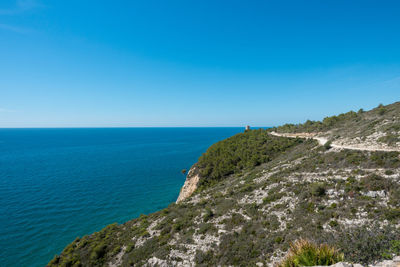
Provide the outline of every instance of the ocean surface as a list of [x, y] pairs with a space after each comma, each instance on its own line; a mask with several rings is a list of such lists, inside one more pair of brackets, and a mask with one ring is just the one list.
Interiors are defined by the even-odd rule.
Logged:
[[114, 222], [123, 223], [140, 215], [154, 212], [175, 201], [186, 177], [180, 173], [183, 168], [189, 169], [210, 145], [242, 131], [242, 128], [71, 128], [69, 129], [0, 129], [0, 266], [43, 266], [78, 236], [82, 236], [100, 230], [105, 226]]

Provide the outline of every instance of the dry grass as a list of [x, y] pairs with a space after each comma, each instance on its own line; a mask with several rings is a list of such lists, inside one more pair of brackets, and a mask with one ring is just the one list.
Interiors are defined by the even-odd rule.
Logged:
[[344, 255], [334, 248], [326, 244], [317, 245], [309, 241], [304, 239], [300, 239], [291, 244], [290, 249], [287, 255], [278, 265], [278, 267], [291, 267], [304, 266], [327, 265], [331, 265], [341, 261], [344, 259]]

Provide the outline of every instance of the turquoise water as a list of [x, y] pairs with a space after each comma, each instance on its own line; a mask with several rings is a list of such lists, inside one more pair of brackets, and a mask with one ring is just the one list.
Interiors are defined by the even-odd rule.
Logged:
[[180, 172], [184, 168], [188, 169], [211, 144], [242, 131], [242, 128], [124, 128], [84, 129], [0, 129], [0, 266], [43, 266], [57, 253], [77, 237], [94, 232], [113, 222], [122, 223], [136, 217], [142, 213], [147, 214], [163, 208], [176, 199], [185, 178]]

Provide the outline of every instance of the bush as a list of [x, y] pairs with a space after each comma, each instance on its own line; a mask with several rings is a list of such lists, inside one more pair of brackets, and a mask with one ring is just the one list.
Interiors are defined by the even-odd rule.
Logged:
[[324, 144], [324, 148], [327, 150], [331, 149], [332, 148], [331, 144], [332, 146], [332, 141], [328, 140], [330, 141], [328, 141]]
[[395, 173], [391, 170], [386, 170], [385, 173], [385, 175], [392, 175]]
[[319, 183], [315, 183], [317, 184], [312, 184], [311, 187], [311, 194], [314, 196], [324, 196], [326, 192], [326, 190], [323, 184]]
[[206, 234], [208, 232], [212, 232], [217, 230], [213, 224], [207, 223], [204, 223], [200, 224], [198, 231], [198, 234]]
[[396, 145], [397, 142], [400, 142], [400, 137], [396, 134], [388, 134], [379, 138], [378, 139], [377, 141], [380, 142], [387, 143], [385, 144], [392, 145]]
[[330, 245], [323, 244], [319, 246], [306, 240], [298, 240], [290, 245], [290, 249], [287, 255], [279, 264], [280, 267], [310, 266], [323, 265], [331, 265], [344, 260], [344, 255], [334, 248], [329, 246]]
[[196, 251], [195, 260], [196, 264], [201, 264], [206, 263], [211, 261], [214, 255], [213, 254], [211, 250], [210, 250], [206, 252], [200, 251], [202, 250], [198, 250]]
[[205, 213], [203, 217], [204, 222], [206, 222], [214, 216], [214, 215], [213, 211], [209, 208], [207, 207], [205, 211]]
[[268, 195], [268, 196], [263, 199], [263, 204], [268, 204], [273, 202], [281, 198], [287, 194], [284, 192], [275, 192], [272, 190], [271, 190]]
[[329, 225], [332, 227], [337, 227], [339, 225], [337, 221], [333, 220], [329, 222]]
[[387, 220], [392, 221], [399, 219], [400, 219], [400, 208], [392, 208], [394, 209], [389, 208], [385, 210], [384, 215]]
[[91, 255], [91, 258], [94, 260], [102, 258], [105, 255], [106, 251], [106, 245], [103, 243], [98, 244], [96, 247], [95, 246]]
[[387, 259], [392, 259], [393, 257], [393, 255], [400, 255], [400, 240], [393, 240], [390, 242], [390, 246], [384, 253], [383, 251], [382, 256]]
[[383, 107], [379, 107], [378, 110], [378, 114], [382, 116], [383, 115], [385, 114], [387, 110], [385, 110], [387, 109]]
[[377, 191], [382, 190], [389, 191], [392, 186], [392, 181], [389, 179], [387, 179], [376, 174], [371, 174], [371, 175], [361, 178], [360, 183], [366, 190], [373, 191]]

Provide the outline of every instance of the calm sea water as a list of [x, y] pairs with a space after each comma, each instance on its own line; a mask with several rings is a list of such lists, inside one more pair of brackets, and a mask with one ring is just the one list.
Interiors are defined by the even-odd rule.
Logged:
[[84, 129], [0, 129], [0, 266], [43, 266], [56, 254], [77, 237], [94, 232], [113, 222], [122, 223], [140, 215], [154, 212], [167, 206], [176, 199], [185, 178], [180, 172], [184, 168], [188, 169], [211, 144], [242, 131], [242, 128], [122, 128]]

